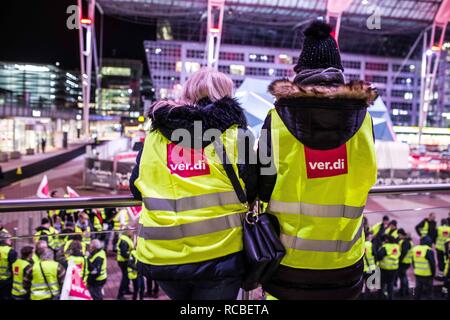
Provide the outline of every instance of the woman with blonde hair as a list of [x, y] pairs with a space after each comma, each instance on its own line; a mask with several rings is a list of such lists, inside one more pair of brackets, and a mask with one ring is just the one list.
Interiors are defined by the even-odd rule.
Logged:
[[[144, 201], [138, 228], [137, 253], [140, 271], [145, 277], [155, 279], [171, 299], [201, 300], [212, 299], [236, 299], [245, 270], [243, 252], [241, 219], [248, 207], [237, 196], [221, 161], [227, 158], [246, 193], [248, 203], [252, 203], [256, 197], [257, 166], [250, 164], [252, 142], [248, 138], [247, 123], [243, 110], [233, 97], [233, 81], [223, 73], [205, 67], [192, 75], [184, 84], [180, 99], [176, 101], [157, 101], [150, 109], [148, 115], [151, 120], [152, 128], [145, 141], [143, 149], [139, 154], [130, 181], [130, 188], [135, 198]], [[208, 133], [215, 132], [215, 139]]]

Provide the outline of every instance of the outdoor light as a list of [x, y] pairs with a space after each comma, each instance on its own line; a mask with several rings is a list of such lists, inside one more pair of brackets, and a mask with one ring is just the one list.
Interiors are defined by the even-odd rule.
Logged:
[[429, 50], [425, 50], [427, 51], [425, 52], [427, 56], [431, 56], [433, 53], [434, 52], [430, 49], [427, 49]]
[[162, 51], [162, 49], [160, 48], [156, 48], [155, 50], [155, 54], [160, 54]]
[[362, 2], [362, 5], [366, 5], [370, 2], [367, 0], [362, 0], [361, 4]]
[[92, 20], [89, 18], [83, 18], [80, 20], [81, 24], [86, 25], [90, 25], [92, 24]]
[[129, 95], [130, 93], [131, 95], [133, 91], [130, 87], [128, 90]]

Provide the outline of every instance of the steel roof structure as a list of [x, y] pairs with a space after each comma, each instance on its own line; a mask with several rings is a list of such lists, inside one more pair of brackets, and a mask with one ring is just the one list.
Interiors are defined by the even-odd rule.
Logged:
[[[344, 52], [390, 56], [404, 56], [420, 33], [433, 22], [442, 0], [354, 0], [342, 15], [340, 39], [340, 47]], [[300, 48], [302, 41], [302, 30], [309, 21], [326, 14], [328, 0], [225, 0], [224, 27], [222, 41], [226, 43], [277, 47]], [[138, 23], [157, 25], [158, 38], [194, 41], [205, 41], [205, 28], [207, 0], [97, 0], [106, 14]], [[381, 29], [369, 30], [366, 25], [367, 19], [375, 12], [380, 17]]]

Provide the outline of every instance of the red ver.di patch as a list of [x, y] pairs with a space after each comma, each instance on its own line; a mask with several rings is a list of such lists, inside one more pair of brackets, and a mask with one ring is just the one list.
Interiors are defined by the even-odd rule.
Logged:
[[173, 143], [167, 144], [167, 165], [171, 173], [178, 175], [182, 177], [191, 177], [205, 175], [210, 175], [210, 169], [206, 158], [204, 154], [204, 149], [196, 149], [183, 147]]
[[318, 150], [309, 148], [306, 146], [304, 146], [305, 159], [306, 163], [307, 177], [310, 179], [328, 177], [336, 176], [346, 174], [348, 173], [348, 166], [346, 145], [344, 144], [339, 147], [334, 149], [326, 150]]

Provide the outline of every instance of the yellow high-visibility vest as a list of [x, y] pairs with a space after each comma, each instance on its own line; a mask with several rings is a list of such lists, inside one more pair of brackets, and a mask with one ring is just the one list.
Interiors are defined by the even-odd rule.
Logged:
[[364, 272], [367, 273], [372, 273], [374, 270], [375, 272], [376, 266], [375, 261], [372, 249], [373, 247], [373, 245], [371, 241], [365, 241], [365, 246], [364, 265]]
[[93, 255], [89, 257], [89, 261], [90, 263], [94, 263], [95, 260], [100, 257], [102, 260], [102, 264], [100, 272], [95, 279], [97, 281], [101, 281], [106, 279], [107, 277], [107, 259], [106, 254], [104, 250], [100, 250]]
[[[72, 254], [69, 251], [70, 246], [71, 244], [74, 240], [71, 239], [66, 242], [63, 248], [63, 251], [66, 258], [67, 258]], [[82, 250], [83, 255], [86, 255], [87, 249], [87, 244], [85, 242], [81, 242], [81, 248], [82, 246], [81, 252]]]
[[426, 258], [427, 251], [432, 249], [429, 246], [425, 245], [418, 245], [413, 248], [413, 259], [414, 271], [415, 275], [420, 276], [431, 276], [432, 274], [431, 268], [429, 262]]
[[[49, 260], [45, 260], [34, 264], [32, 268], [31, 295], [31, 300], [39, 300], [50, 299], [59, 296], [60, 292], [60, 286], [58, 280], [58, 263], [54, 261]], [[48, 284], [46, 283], [45, 278], [47, 279]]]
[[371, 229], [372, 232], [374, 237], [377, 236], [377, 235], [381, 228], [382, 222], [379, 222], [375, 224]]
[[428, 235], [429, 225], [428, 221], [426, 219], [423, 226], [420, 230], [419, 228], [420, 234], [420, 236], [423, 237], [427, 235]]
[[[216, 145], [212, 143], [201, 150], [183, 148], [174, 144], [157, 130], [150, 133], [146, 138], [139, 169], [139, 176], [135, 183], [143, 198], [143, 209], [140, 216], [137, 249], [138, 260], [147, 264], [160, 265], [174, 265], [199, 262], [214, 259], [238, 252], [243, 249], [241, 215], [247, 211], [247, 206], [240, 202], [223, 167], [221, 159], [215, 149]], [[238, 146], [238, 127], [233, 125], [217, 138], [225, 146], [227, 155], [238, 177], [237, 164]], [[239, 181], [244, 188], [243, 182], [240, 178]]]
[[87, 226], [86, 230], [83, 231], [78, 225], [76, 225], [74, 231], [74, 232], [79, 233], [82, 235], [82, 242], [86, 244], [89, 244], [90, 242], [90, 235], [91, 229], [89, 225]]
[[[413, 243], [410, 239], [409, 241], [410, 245], [410, 248], [400, 263], [405, 264], [410, 264], [412, 263], [413, 247]], [[402, 245], [405, 240], [401, 239], [399, 243], [400, 249], [401, 251]]]
[[12, 295], [16, 296], [17, 297], [23, 296], [27, 294], [27, 292], [24, 287], [23, 282], [24, 278], [24, 274], [25, 268], [32, 264], [28, 261], [23, 259], [18, 259], [13, 263], [12, 267], [13, 279], [12, 292], [11, 290]]
[[132, 250], [130, 254], [129, 264], [127, 269], [128, 273], [128, 278], [131, 280], [133, 280], [137, 278], [138, 276], [137, 265], [136, 250]]
[[11, 267], [9, 264], [8, 258], [9, 254], [12, 249], [10, 246], [4, 245], [0, 245], [0, 281], [10, 279], [12, 275], [11, 272]]
[[122, 234], [119, 238], [117, 244], [117, 261], [119, 262], [123, 262], [128, 261], [128, 258], [125, 257], [121, 255], [121, 253], [120, 246], [122, 242], [126, 242], [128, 245], [128, 253], [130, 253], [134, 248], [133, 240], [128, 236], [124, 234]]
[[442, 252], [445, 251], [445, 244], [450, 238], [450, 226], [443, 225], [445, 226], [439, 226], [437, 229], [436, 249], [442, 251]]
[[386, 243], [381, 246], [386, 249], [386, 255], [379, 263], [380, 268], [384, 270], [397, 270], [399, 266], [400, 248], [398, 244], [394, 243]]
[[272, 152], [277, 174], [276, 183], [267, 210], [279, 219], [281, 230], [281, 240], [287, 251], [281, 263], [288, 267], [321, 270], [344, 268], [354, 264], [362, 258], [364, 253], [364, 237], [362, 225], [362, 215], [370, 189], [376, 181], [377, 171], [371, 116], [367, 113], [359, 130], [344, 144], [332, 150], [314, 150], [305, 146], [292, 135], [283, 122], [276, 110], [271, 110], [271, 126]]

